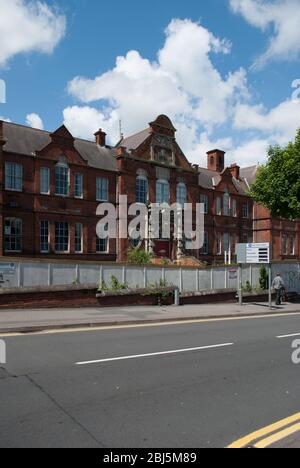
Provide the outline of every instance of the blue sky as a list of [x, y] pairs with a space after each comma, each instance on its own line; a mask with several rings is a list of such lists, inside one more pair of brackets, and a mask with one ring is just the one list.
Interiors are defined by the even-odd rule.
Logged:
[[15, 122], [53, 130], [64, 122], [75, 136], [90, 138], [99, 127], [103, 127], [109, 135], [112, 144], [118, 139], [118, 122], [121, 118], [124, 134], [142, 130], [157, 114], [166, 113], [173, 119], [178, 131], [178, 140], [191, 161], [204, 164], [205, 152], [217, 145], [228, 152], [228, 162], [238, 161], [242, 166], [264, 161], [266, 148], [271, 143], [283, 144], [292, 138], [300, 124], [300, 103], [292, 98], [292, 83], [300, 77], [299, 57], [300, 47], [300, 12], [298, 0], [189, 0], [185, 2], [173, 0], [146, 2], [139, 0], [105, 2], [101, 0], [68, 0], [52, 1], [0, 0], [0, 36], [8, 39], [0, 42], [0, 79], [5, 80], [7, 88], [6, 104], [0, 102], [0, 117]]

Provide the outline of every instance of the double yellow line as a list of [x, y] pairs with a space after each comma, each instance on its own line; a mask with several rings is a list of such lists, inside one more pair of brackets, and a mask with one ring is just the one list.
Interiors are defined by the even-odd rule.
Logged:
[[275, 423], [265, 427], [242, 438], [236, 441], [227, 447], [234, 449], [251, 447], [256, 448], [265, 448], [269, 447], [278, 442], [285, 439], [290, 436], [300, 431], [300, 412], [294, 415]]

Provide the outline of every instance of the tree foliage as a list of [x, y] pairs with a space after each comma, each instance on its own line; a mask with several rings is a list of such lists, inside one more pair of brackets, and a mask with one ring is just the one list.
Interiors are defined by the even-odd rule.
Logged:
[[256, 180], [251, 189], [250, 194], [256, 202], [264, 206], [269, 209], [273, 217], [282, 217], [288, 219], [296, 219], [300, 218], [300, 130], [299, 130], [294, 142], [289, 143], [286, 147], [275, 146], [271, 146], [268, 151], [268, 162], [259, 168]]

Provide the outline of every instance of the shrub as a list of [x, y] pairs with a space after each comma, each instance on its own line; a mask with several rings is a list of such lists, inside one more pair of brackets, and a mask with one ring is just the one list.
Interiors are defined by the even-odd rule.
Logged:
[[112, 275], [111, 277], [110, 284], [108, 287], [105, 281], [103, 281], [99, 284], [99, 288], [98, 290], [102, 292], [110, 292], [124, 290], [128, 288], [128, 285], [120, 282], [119, 281], [116, 277]]
[[268, 288], [268, 276], [267, 271], [265, 267], [266, 266], [261, 266], [260, 270], [260, 274], [259, 283], [261, 289], [263, 290], [267, 290]]
[[248, 280], [246, 283], [246, 285], [243, 289], [243, 291], [247, 293], [251, 293], [253, 290], [252, 286]]
[[100, 282], [98, 290], [102, 292], [108, 291], [110, 289], [107, 286], [105, 281], [101, 281], [103, 282]]
[[171, 292], [163, 288], [167, 288], [170, 286], [166, 280], [161, 279], [160, 281], [153, 284], [149, 284], [148, 287], [152, 290], [151, 295], [155, 296], [157, 297], [158, 305], [161, 306], [169, 296]]
[[128, 289], [128, 285], [126, 283], [124, 284], [120, 282], [119, 281], [113, 274], [111, 277], [111, 286], [113, 291], [116, 291]]
[[151, 253], [139, 248], [135, 248], [133, 249], [129, 249], [127, 252], [127, 256], [129, 263], [137, 264], [142, 265], [149, 264], [154, 257], [155, 256]]

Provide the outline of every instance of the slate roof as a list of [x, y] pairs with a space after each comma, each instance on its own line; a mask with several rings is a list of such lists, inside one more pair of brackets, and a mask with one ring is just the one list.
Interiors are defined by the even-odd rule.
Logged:
[[248, 183], [250, 187], [254, 182], [256, 178], [257, 173], [259, 166], [257, 165], [253, 166], [244, 168], [241, 168], [241, 177], [247, 180], [247, 184]]
[[200, 171], [199, 176], [199, 185], [204, 188], [207, 189], [213, 189], [221, 180], [220, 174], [218, 172], [212, 171], [209, 170], [204, 168], [200, 168], [199, 171]]
[[118, 143], [118, 146], [122, 146], [126, 148], [128, 151], [137, 149], [149, 136], [151, 133], [151, 129], [150, 127], [138, 133], [123, 139]]
[[237, 178], [233, 177], [233, 183], [235, 186], [237, 190], [241, 195], [246, 194], [249, 192], [249, 187], [246, 180], [241, 176], [241, 178], [239, 179], [235, 179]]
[[[34, 156], [37, 151], [41, 150], [51, 142], [50, 132], [3, 121], [3, 135], [6, 140], [3, 150], [8, 152], [30, 156]], [[102, 147], [91, 141], [79, 139], [74, 139], [74, 146], [81, 156], [87, 162], [89, 166], [110, 171], [117, 171], [117, 164], [116, 160], [117, 152], [117, 148], [107, 147]], [[258, 168], [258, 166], [253, 166], [240, 169], [240, 180], [233, 178], [233, 182], [239, 193], [244, 194], [248, 192], [249, 188], [255, 180]], [[199, 185], [205, 189], [212, 189], [220, 183], [221, 179], [220, 173], [203, 168], [199, 168]], [[123, 138], [116, 147], [123, 146], [129, 151], [137, 149], [149, 136], [151, 132], [151, 127], [127, 138]]]
[[[51, 142], [50, 133], [46, 131], [36, 129], [12, 123], [3, 122], [3, 135], [6, 140], [6, 144], [3, 146], [4, 151], [30, 156], [35, 155], [35, 152], [41, 150]], [[113, 171], [117, 171], [116, 154], [116, 149], [108, 147], [102, 147], [91, 141], [79, 139], [75, 139], [74, 146], [84, 160], [87, 161], [88, 165], [95, 168]]]
[[[232, 181], [236, 188], [239, 194], [246, 194], [249, 190], [252, 184], [255, 180], [258, 166], [252, 166], [254, 167], [240, 168], [240, 179], [232, 178]], [[218, 185], [221, 181], [221, 174], [218, 172], [209, 170], [205, 168], [199, 168], [199, 184], [202, 188], [207, 189], [212, 189]]]

